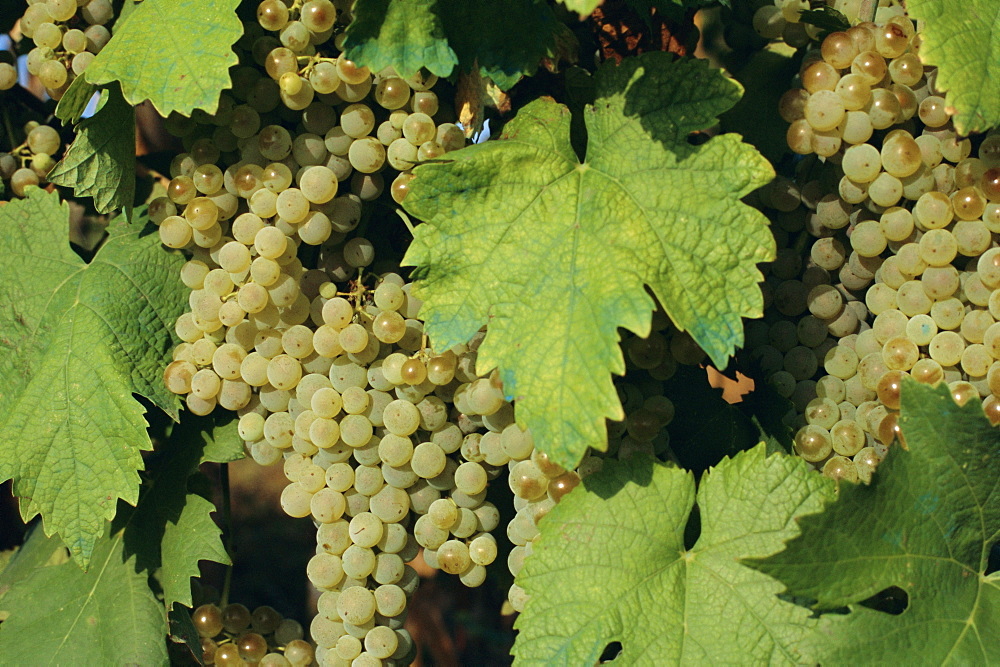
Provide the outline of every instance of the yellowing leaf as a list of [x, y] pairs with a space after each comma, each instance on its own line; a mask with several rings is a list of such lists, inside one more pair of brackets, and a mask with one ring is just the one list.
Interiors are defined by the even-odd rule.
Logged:
[[596, 103], [584, 110], [588, 136], [586, 160], [580, 161], [571, 147], [569, 110], [546, 97], [528, 104], [505, 128], [501, 139], [450, 153], [445, 161], [418, 167], [404, 208], [426, 223], [419, 226], [403, 263], [416, 266], [428, 334], [441, 349], [466, 341], [485, 323], [490, 327], [478, 354], [478, 371], [500, 368], [507, 392], [517, 398], [517, 421], [531, 428], [539, 446], [566, 467], [573, 467], [588, 447], [606, 448], [605, 418], [620, 419], [624, 416], [609, 374], [626, 370], [618, 343], [618, 326], [646, 336], [654, 303], [645, 286], [649, 286], [679, 328], [689, 331], [720, 367], [742, 340], [742, 317], [761, 316], [758, 262], [768, 261], [775, 251], [765, 218], [738, 199], [774, 176], [768, 163], [736, 135], [718, 136], [699, 146], [688, 144], [688, 133], [708, 126], [740, 97], [740, 87], [700, 61], [673, 61], [669, 54], [653, 53], [602, 67], [596, 77]]

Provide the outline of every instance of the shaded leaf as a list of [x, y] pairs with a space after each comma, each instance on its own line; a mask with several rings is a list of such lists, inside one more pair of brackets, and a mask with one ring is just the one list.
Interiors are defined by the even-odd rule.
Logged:
[[[990, 549], [1000, 536], [1000, 477], [996, 474], [1000, 451], [1000, 432], [987, 421], [977, 400], [957, 407], [944, 383], [933, 389], [909, 380], [903, 386], [901, 427], [910, 451], [893, 450], [880, 465], [870, 486], [841, 485], [840, 499], [822, 514], [801, 520], [802, 533], [780, 553], [748, 564], [782, 581], [790, 593], [817, 601], [817, 608], [828, 609], [850, 605], [850, 615], [837, 617], [812, 640], [831, 665], [855, 661], [860, 654], [870, 663], [896, 662], [902, 656], [916, 656], [920, 663], [990, 664], [1000, 661], [1000, 576], [985, 574]], [[893, 586], [905, 591], [909, 604], [902, 614], [892, 615], [861, 606], [857, 603]]]
[[99, 107], [93, 116], [80, 122], [75, 139], [48, 177], [52, 183], [72, 188], [76, 197], [93, 197], [97, 212], [107, 213], [115, 209], [124, 208], [128, 217], [134, 200], [135, 186], [135, 109], [125, 101], [114, 85], [104, 91]]
[[102, 536], [94, 545], [92, 565], [88, 571], [81, 570], [77, 563], [71, 561], [55, 566], [37, 568], [27, 577], [14, 585], [0, 603], [11, 614], [0, 626], [0, 664], [22, 665], [33, 664], [116, 665], [127, 664], [150, 665], [166, 664], [167, 656], [165, 646], [166, 621], [163, 608], [148, 587], [146, 574], [135, 570], [134, 559], [125, 559], [122, 550], [122, 535]]

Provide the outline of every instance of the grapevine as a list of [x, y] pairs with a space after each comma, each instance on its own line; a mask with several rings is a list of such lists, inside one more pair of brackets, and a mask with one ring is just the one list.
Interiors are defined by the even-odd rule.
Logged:
[[[1000, 629], [986, 611], [997, 594], [994, 462], [1000, 421], [1000, 140], [1000, 103], [974, 94], [945, 0], [754, 0], [748, 3], [518, 0], [507, 5], [360, 0], [218, 0], [196, 11], [184, 0], [31, 0], [9, 21], [0, 66], [0, 372], [11, 381], [0, 393], [0, 523], [0, 653], [25, 662], [363, 666], [422, 664], [471, 630], [461, 624], [431, 635], [425, 601], [445, 590], [483, 606], [473, 616], [503, 630], [475, 660], [506, 653], [516, 663], [838, 662], [863, 651], [874, 660], [993, 662]], [[271, 572], [268, 586], [306, 591], [302, 606], [241, 587], [230, 472], [276, 483], [282, 524], [307, 536], [308, 553], [290, 582]], [[274, 562], [290, 559], [280, 543], [253, 544]], [[843, 529], [866, 516], [863, 545]], [[969, 0], [987, 17], [989, 0]]]

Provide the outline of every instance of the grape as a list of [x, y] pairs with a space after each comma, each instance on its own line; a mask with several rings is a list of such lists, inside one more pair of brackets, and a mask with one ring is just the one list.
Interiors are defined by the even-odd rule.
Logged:
[[881, 169], [879, 150], [869, 144], [859, 144], [849, 148], [845, 151], [842, 161], [842, 167], [846, 176], [852, 180], [861, 183], [869, 183], [877, 177]]
[[903, 186], [899, 179], [886, 172], [881, 172], [870, 184], [868, 190], [869, 196], [874, 203], [880, 206], [887, 207], [893, 206], [901, 199], [903, 192]]
[[955, 259], [958, 249], [958, 244], [952, 233], [945, 229], [930, 229], [922, 236], [919, 242], [920, 257], [931, 267], [942, 267], [950, 264]]
[[830, 435], [828, 431], [816, 426], [806, 426], [795, 435], [795, 444], [796, 452], [804, 459], [811, 462], [820, 461], [826, 458], [832, 450], [832, 444]]
[[928, 351], [932, 359], [943, 366], [952, 366], [960, 363], [965, 346], [964, 341], [960, 335], [952, 331], [941, 331], [933, 337], [928, 346]]

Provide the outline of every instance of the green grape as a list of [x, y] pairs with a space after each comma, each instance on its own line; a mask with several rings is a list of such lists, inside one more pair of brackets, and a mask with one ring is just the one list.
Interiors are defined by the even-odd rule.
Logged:
[[[881, 254], [885, 249], [887, 244], [885, 236], [882, 233], [881, 228], [878, 222], [873, 220], [867, 220], [857, 224], [853, 230], [850, 239], [852, 247], [860, 256], [867, 257], [875, 257]], [[877, 179], [873, 182], [873, 186], [880, 181]]]
[[817, 426], [809, 425], [799, 430], [795, 437], [795, 450], [805, 461], [816, 462], [821, 461], [832, 453], [832, 444], [830, 435], [828, 431]]
[[898, 99], [891, 91], [876, 87], [872, 92], [872, 97], [865, 106], [864, 110], [869, 116], [872, 126], [876, 130], [886, 129], [900, 121], [903, 111]]
[[865, 433], [858, 423], [852, 419], [840, 419], [831, 427], [830, 431], [832, 447], [833, 451], [842, 456], [853, 456], [865, 446], [866, 440]]
[[[294, 222], [304, 220], [309, 211], [309, 204], [323, 204], [329, 202], [336, 196], [338, 189], [338, 182], [335, 173], [326, 166], [317, 165], [307, 167], [303, 172], [299, 183], [300, 191], [293, 188], [286, 189], [278, 195], [278, 211], [285, 219]], [[302, 215], [297, 220], [287, 217], [282, 210], [282, 198], [289, 192], [300, 192], [306, 208], [304, 212], [296, 208], [295, 213]], [[295, 202], [301, 207], [303, 202]]]
[[811, 95], [820, 91], [834, 91], [839, 83], [840, 76], [836, 69], [827, 62], [817, 61], [807, 66], [803, 71], [801, 77], [803, 88]]
[[898, 178], [904, 178], [916, 172], [922, 164], [923, 160], [919, 146], [908, 133], [901, 133], [888, 138], [883, 144], [881, 151], [881, 162], [886, 172]]
[[965, 340], [972, 343], [981, 343], [984, 339], [985, 333], [995, 322], [993, 315], [989, 312], [978, 310], [972, 310], [964, 316], [960, 326], [960, 333]]
[[909, 319], [906, 325], [904, 335], [915, 344], [919, 346], [927, 346], [933, 338], [938, 333], [938, 328], [932, 316], [925, 314], [917, 314]]
[[383, 166], [386, 160], [386, 149], [376, 137], [366, 136], [352, 142], [348, 154], [352, 167], [362, 173], [369, 174], [379, 171]]
[[373, 112], [367, 105], [357, 103], [348, 105], [341, 113], [340, 122], [342, 131], [348, 136], [354, 139], [366, 136], [374, 129], [375, 123], [375, 117]]
[[436, 137], [436, 127], [432, 118], [426, 114], [417, 112], [409, 115], [403, 123], [402, 128], [403, 137], [414, 146], [419, 146], [429, 141], [433, 141]]
[[844, 141], [852, 145], [858, 145], [863, 144], [870, 139], [874, 131], [870, 116], [864, 111], [861, 110], [857, 111], [848, 111], [842, 124], [842, 136]]
[[896, 299], [898, 310], [902, 314], [907, 317], [929, 313], [933, 303], [925, 290], [923, 281], [912, 280], [906, 282], [897, 290]]
[[454, 480], [456, 488], [463, 493], [470, 495], [475, 495], [485, 490], [488, 481], [488, 477], [486, 471], [479, 463], [469, 462], [468, 461], [459, 465], [454, 474]]
[[952, 206], [956, 216], [959, 220], [968, 221], [980, 219], [985, 211], [987, 200], [977, 188], [969, 185], [958, 190], [951, 195]]
[[812, 92], [804, 107], [804, 118], [812, 129], [819, 132], [832, 130], [838, 126], [844, 119], [846, 112], [844, 101], [835, 91], [823, 89]]
[[934, 301], [940, 301], [953, 295], [958, 289], [960, 285], [959, 272], [951, 265], [943, 267], [930, 267], [925, 270], [921, 278], [921, 283], [927, 296]]
[[400, 109], [406, 105], [410, 98], [411, 89], [401, 78], [392, 76], [381, 78], [375, 89], [374, 96], [376, 103], [386, 109], [391, 110]]
[[845, 380], [851, 377], [857, 372], [858, 360], [857, 354], [850, 348], [843, 346], [835, 346], [829, 350], [824, 359], [824, 368], [827, 373], [835, 377]]
[[904, 336], [896, 336], [886, 341], [882, 351], [883, 360], [887, 368], [891, 370], [909, 370], [916, 362], [919, 359], [920, 351], [916, 343]]
[[399, 436], [408, 436], [417, 430], [420, 424], [420, 413], [416, 406], [408, 401], [398, 399], [391, 402], [383, 411], [384, 426], [392, 433]]
[[806, 419], [808, 424], [818, 426], [825, 429], [830, 429], [836, 424], [839, 419], [839, 409], [836, 402], [829, 398], [816, 398], [809, 402], [804, 413]]
[[870, 483], [872, 476], [881, 460], [875, 449], [871, 447], [865, 447], [855, 454], [853, 459], [859, 479], [866, 484]]
[[837, 481], [844, 480], [853, 483], [857, 483], [859, 479], [859, 475], [854, 463], [850, 459], [840, 455], [833, 456], [824, 464], [822, 472], [826, 476]]
[[848, 74], [838, 79], [835, 90], [842, 102], [845, 108], [850, 111], [857, 111], [863, 109], [869, 101], [871, 97], [871, 86], [866, 82], [862, 76], [855, 74]]
[[802, 155], [807, 155], [813, 153], [813, 143], [814, 133], [811, 127], [804, 117], [791, 123], [786, 132], [786, 143], [792, 152]]
[[926, 262], [928, 266], [941, 267], [948, 265], [957, 256], [958, 244], [953, 234], [948, 229], [929, 229], [921, 238], [919, 242], [920, 257]]
[[965, 343], [961, 336], [953, 331], [942, 331], [935, 335], [928, 346], [928, 351], [932, 359], [943, 366], [953, 366], [959, 364], [965, 348]]
[[902, 196], [903, 192], [903, 187], [899, 179], [886, 172], [883, 172], [874, 179], [869, 186], [868, 191], [871, 201], [879, 206], [888, 207], [896, 205]]
[[868, 309], [873, 315], [878, 315], [887, 310], [894, 309], [897, 307], [897, 291], [886, 284], [882, 283], [876, 283], [869, 288], [865, 295], [865, 302]]
[[870, 144], [860, 144], [852, 146], [846, 150], [843, 156], [841, 165], [845, 175], [853, 181], [860, 183], [869, 183], [877, 177], [881, 169], [879, 150]]

